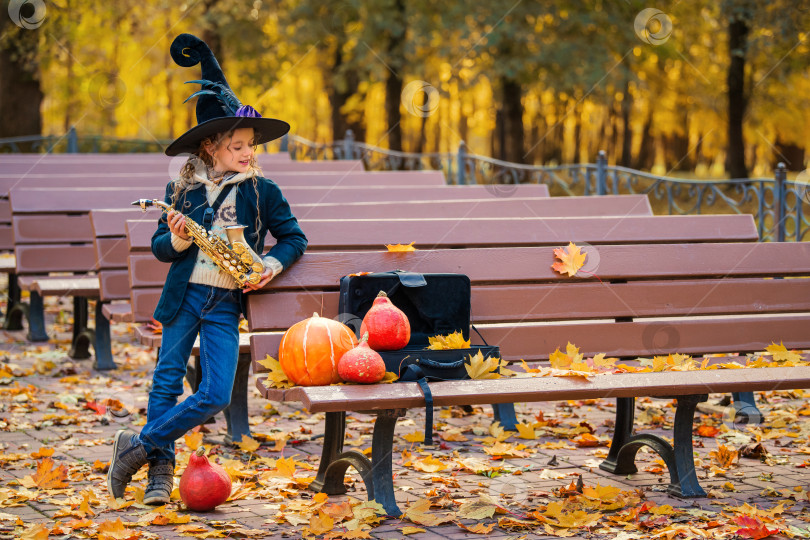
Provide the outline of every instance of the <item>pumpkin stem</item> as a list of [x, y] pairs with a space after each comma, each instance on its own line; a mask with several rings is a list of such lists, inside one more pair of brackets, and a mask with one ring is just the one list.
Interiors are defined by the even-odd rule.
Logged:
[[380, 291], [377, 296], [377, 298], [383, 297], [387, 297], [387, 295], [384, 291]]
[[205, 453], [205, 447], [201, 445], [195, 452], [195, 453], [198, 457], [202, 457]]
[[311, 317], [315, 318], [319, 318], [320, 317], [318, 313], [317, 312], [313, 312], [313, 316]]
[[369, 335], [368, 332], [365, 332], [360, 341], [358, 344], [358, 346], [368, 342]]

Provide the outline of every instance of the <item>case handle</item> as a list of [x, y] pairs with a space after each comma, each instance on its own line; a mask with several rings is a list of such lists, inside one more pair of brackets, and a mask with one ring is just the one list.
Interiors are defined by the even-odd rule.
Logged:
[[436, 369], [456, 369], [464, 365], [465, 361], [463, 358], [454, 362], [450, 363], [442, 363], [436, 362], [432, 360], [424, 358], [421, 358], [416, 361], [420, 365], [425, 366]]

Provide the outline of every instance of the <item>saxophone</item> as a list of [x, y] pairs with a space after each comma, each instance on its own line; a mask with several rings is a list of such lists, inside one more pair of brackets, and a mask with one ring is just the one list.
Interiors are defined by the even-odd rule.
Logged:
[[[185, 215], [185, 228], [192, 241], [223, 271], [231, 275], [240, 287], [244, 287], [246, 283], [257, 284], [261, 281], [261, 274], [265, 268], [261, 259], [248, 245], [244, 237], [244, 226], [237, 225], [225, 228], [229, 243], [208, 231]], [[158, 199], [139, 199], [131, 204], [141, 207], [144, 212], [151, 206], [159, 207], [165, 210], [172, 209], [170, 205]]]

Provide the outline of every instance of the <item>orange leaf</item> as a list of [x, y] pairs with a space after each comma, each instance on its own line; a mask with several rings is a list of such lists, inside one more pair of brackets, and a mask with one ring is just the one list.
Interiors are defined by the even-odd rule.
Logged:
[[38, 459], [47, 457], [51, 457], [54, 453], [54, 448], [49, 448], [42, 447], [37, 451], [33, 452], [30, 454], [33, 459]]
[[98, 531], [98, 540], [134, 540], [140, 537], [141, 533], [136, 531], [132, 531], [126, 528], [120, 517], [115, 521], [106, 521], [99, 524]]
[[569, 245], [565, 248], [557, 248], [553, 249], [555, 257], [560, 261], [551, 265], [552, 269], [562, 274], [568, 274], [569, 278], [575, 276], [577, 272], [584, 264], [587, 254], [580, 252], [580, 247], [576, 246], [573, 242], [569, 242]]
[[199, 432], [191, 432], [184, 436], [184, 441], [191, 451], [197, 450], [202, 442], [203, 438], [203, 433], [198, 431]]
[[416, 248], [412, 245], [416, 242], [412, 242], [409, 244], [386, 244], [388, 252], [409, 252], [416, 251]]
[[697, 429], [697, 435], [704, 437], [716, 437], [719, 432], [719, 429], [713, 426], [705, 425], [707, 424], [701, 424]]
[[486, 525], [479, 523], [469, 526], [463, 524], [459, 522], [456, 523], [463, 529], [473, 533], [480, 534], [487, 534], [491, 533], [496, 524], [492, 523]]
[[48, 489], [67, 488], [68, 484], [66, 482], [68, 470], [64, 464], [54, 468], [55, 462], [49, 457], [38, 462], [37, 470], [35, 474], [31, 475], [32, 479], [37, 486], [43, 489]]

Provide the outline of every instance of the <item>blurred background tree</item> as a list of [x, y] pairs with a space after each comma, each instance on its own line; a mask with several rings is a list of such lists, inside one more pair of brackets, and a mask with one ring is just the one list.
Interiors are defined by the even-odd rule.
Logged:
[[[482, 4], [468, 0], [439, 4], [425, 0], [247, 0], [191, 0], [177, 3], [166, 0], [29, 0], [23, 3], [4, 0], [0, 20], [0, 136], [65, 133], [72, 125], [83, 134], [162, 140], [172, 138], [195, 123], [193, 102], [182, 103], [195, 89], [181, 83], [198, 77], [193, 69], [179, 69], [167, 55], [172, 38], [183, 31], [198, 34], [212, 46], [238, 96], [264, 114], [289, 120], [294, 134], [320, 142], [342, 139], [349, 128], [357, 140], [392, 149], [420, 152], [454, 151], [463, 139], [470, 151], [510, 161], [535, 164], [593, 161], [598, 150], [606, 149], [610, 162], [660, 173], [740, 177], [765, 173], [779, 160], [794, 170], [804, 170], [810, 135], [810, 58], [807, 39], [810, 7], [802, 0], [663, 1], [653, 10], [640, 0], [622, 2], [555, 0], [536, 2], [497, 0]], [[46, 6], [45, 18], [32, 28], [22, 27], [37, 3]], [[19, 4], [25, 6], [19, 20], [4, 14]]]

